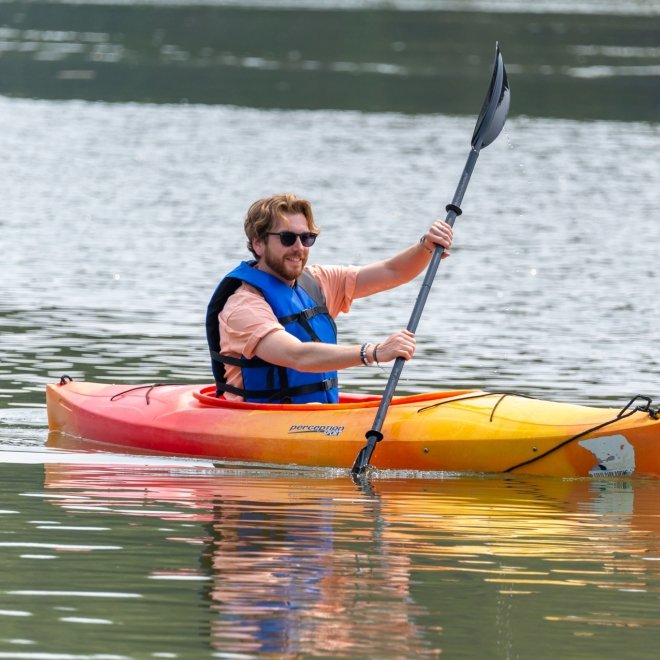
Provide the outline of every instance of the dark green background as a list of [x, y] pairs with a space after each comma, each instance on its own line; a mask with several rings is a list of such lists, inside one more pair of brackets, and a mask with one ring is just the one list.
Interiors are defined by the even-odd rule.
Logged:
[[[479, 13], [379, 10], [276, 10], [255, 8], [73, 5], [41, 3], [10, 2], [0, 5], [0, 22], [4, 36], [0, 60], [0, 93], [9, 96], [54, 99], [79, 99], [129, 102], [231, 104], [261, 108], [346, 109], [416, 113], [474, 114], [482, 99], [489, 76], [496, 40], [501, 44], [512, 87], [511, 114], [571, 118], [657, 121], [660, 114], [660, 85], [651, 68], [660, 66], [660, 24], [654, 17], [632, 16]], [[622, 67], [613, 76], [580, 77], [570, 74], [577, 67]], [[393, 73], [374, 72], [372, 64], [393, 66]], [[261, 58], [268, 64], [255, 66], [242, 58]], [[101, 45], [89, 33], [106, 35]]]

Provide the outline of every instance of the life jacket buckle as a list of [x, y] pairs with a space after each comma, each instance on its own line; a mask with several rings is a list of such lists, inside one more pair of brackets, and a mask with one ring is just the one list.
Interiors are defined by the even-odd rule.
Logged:
[[322, 382], [323, 391], [328, 391], [332, 389], [335, 385], [336, 380], [328, 378], [329, 379], [324, 379]]

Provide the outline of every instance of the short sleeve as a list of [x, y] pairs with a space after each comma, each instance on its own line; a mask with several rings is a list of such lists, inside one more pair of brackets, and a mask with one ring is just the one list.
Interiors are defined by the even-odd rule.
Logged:
[[325, 295], [327, 307], [330, 315], [334, 318], [341, 312], [346, 313], [350, 310], [354, 297], [359, 268], [355, 266], [328, 266], [312, 265], [307, 270], [318, 280]]
[[219, 314], [220, 334], [222, 341], [222, 353], [237, 356], [243, 355], [247, 358], [253, 357], [258, 344], [266, 335], [276, 331], [284, 331], [283, 327], [277, 320], [271, 307], [257, 290], [249, 285], [243, 284], [228, 300], [224, 308]]

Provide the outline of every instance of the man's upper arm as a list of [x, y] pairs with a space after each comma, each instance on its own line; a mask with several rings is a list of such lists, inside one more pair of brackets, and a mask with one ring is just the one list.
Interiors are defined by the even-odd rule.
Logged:
[[359, 298], [368, 296], [394, 288], [408, 281], [409, 280], [390, 267], [387, 261], [379, 261], [365, 266], [359, 269], [356, 284], [355, 298]]
[[284, 331], [283, 327], [277, 320], [271, 307], [262, 296], [255, 291], [250, 291], [245, 287], [241, 287], [235, 294], [230, 297], [224, 310], [220, 313], [219, 318], [222, 348], [222, 352], [226, 354], [243, 355], [247, 358], [253, 357], [258, 344], [265, 336], [275, 331]]

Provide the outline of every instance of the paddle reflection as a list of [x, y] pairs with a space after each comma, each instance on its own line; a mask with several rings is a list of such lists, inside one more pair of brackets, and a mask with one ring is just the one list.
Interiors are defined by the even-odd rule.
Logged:
[[[515, 622], [501, 613], [511, 606], [502, 600], [544, 594], [544, 619], [550, 625], [571, 616], [564, 588], [657, 590], [658, 546], [658, 517], [653, 513], [652, 482], [603, 482], [515, 479], [375, 480], [372, 496], [359, 491], [348, 478], [302, 478], [292, 473], [264, 473], [179, 467], [114, 466], [46, 464], [46, 489], [60, 493], [53, 503], [82, 515], [156, 516], [169, 523], [182, 523], [166, 542], [200, 545], [199, 565], [167, 570], [169, 577], [206, 577], [199, 595], [210, 611], [209, 643], [212, 648], [233, 653], [322, 653], [351, 658], [368, 648], [370, 657], [431, 657], [451, 649], [446, 644], [470, 615], [479, 616], [483, 626], [511, 645]], [[156, 565], [148, 578], [164, 576]], [[455, 603], [470, 602], [469, 613]]]

